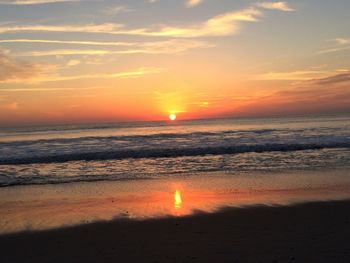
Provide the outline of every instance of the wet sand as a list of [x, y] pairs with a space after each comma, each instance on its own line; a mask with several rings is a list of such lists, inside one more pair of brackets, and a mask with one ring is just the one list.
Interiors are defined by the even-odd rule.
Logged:
[[350, 262], [350, 201], [331, 201], [329, 202], [318, 202], [287, 206], [270, 207], [266, 206], [257, 206], [242, 208], [227, 208], [214, 213], [200, 213], [190, 216], [147, 220], [143, 221], [123, 220], [95, 223], [73, 227], [34, 232], [27, 232], [0, 236], [1, 262], [158, 262]]
[[298, 203], [314, 202], [328, 200], [341, 200], [350, 199], [350, 180], [349, 171], [341, 170], [333, 170], [331, 171], [318, 171], [302, 172], [298, 171], [279, 173], [259, 173], [246, 175], [204, 174], [190, 176], [150, 180], [103, 181], [91, 183], [80, 183], [7, 187], [0, 189], [0, 234], [20, 232], [28, 230], [39, 231], [91, 223], [101, 221], [108, 221], [120, 218], [139, 219], [153, 219], [165, 217], [170, 215], [180, 217], [192, 215], [194, 210], [200, 210], [204, 212], [214, 212], [223, 207], [236, 207], [260, 205], [290, 205]]

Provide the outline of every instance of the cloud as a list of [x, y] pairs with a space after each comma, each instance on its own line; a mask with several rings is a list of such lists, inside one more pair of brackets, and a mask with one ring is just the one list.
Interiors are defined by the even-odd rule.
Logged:
[[91, 79], [104, 78], [102, 79], [111, 78], [134, 78], [141, 77], [145, 75], [159, 73], [163, 69], [157, 68], [149, 68], [145, 67], [143, 68], [139, 68], [135, 70], [115, 73], [103, 74], [89, 74], [83, 75], [63, 76], [59, 76], [47, 78], [37, 79], [37, 81], [42, 82], [46, 82], [65, 81], [83, 79]]
[[348, 72], [332, 74], [329, 72], [330, 77], [322, 78], [317, 78], [311, 81], [310, 80], [302, 81], [296, 86], [292, 88], [284, 89], [283, 88], [276, 92], [262, 96], [257, 96], [248, 100], [241, 106], [236, 114], [248, 116], [261, 116], [275, 114], [295, 114], [344, 112], [350, 110], [350, 91], [349, 87], [350, 81], [350, 70], [346, 71]]
[[36, 39], [0, 39], [0, 43], [36, 43], [57, 44], [61, 44], [82, 45], [103, 46], [135, 46], [139, 44], [139, 42], [109, 42], [89, 41], [74, 41], [56, 40]]
[[204, 1], [202, 0], [187, 0], [186, 2], [186, 6], [189, 7], [194, 7], [199, 5]]
[[82, 62], [80, 60], [76, 60], [72, 59], [74, 60], [69, 60], [67, 64], [68, 68], [69, 67], [75, 66], [80, 64]]
[[5, 52], [0, 50], [0, 82], [10, 82], [15, 81], [13, 82], [30, 79], [47, 73], [52, 67], [46, 65], [29, 62], [18, 60], [9, 56]]
[[[148, 27], [140, 28], [128, 28], [122, 24], [109, 23], [99, 24], [75, 25], [70, 24], [64, 25], [12, 25], [0, 26], [0, 34], [12, 32], [61, 32], [84, 33], [98, 33], [124, 35], [144, 36], [155, 37], [168, 37], [187, 38], [204, 37], [227, 36], [236, 34], [240, 28], [242, 22], [257, 22], [263, 15], [262, 9], [275, 9], [283, 11], [292, 11], [293, 9], [288, 6], [286, 2], [259, 2], [252, 6], [245, 9], [237, 10], [217, 15], [202, 22], [179, 26], [167, 25], [152, 25]], [[187, 3], [191, 6], [199, 5], [203, 0], [188, 0]], [[125, 11], [125, 7], [118, 6], [113, 10], [117, 12]], [[38, 1], [45, 1], [43, 0], [35, 0]], [[48, 1], [55, 1], [53, 0], [45, 0]]]
[[[77, 89], [81, 90], [85, 90], [104, 89], [109, 89], [112, 87], [110, 86], [93, 86], [89, 87], [69, 87], [51, 88], [39, 87], [31, 88], [33, 87], [27, 88], [29, 87], [23, 88], [14, 88], [3, 90], [0, 91], [5, 92], [21, 92], [26, 91], [30, 92], [45, 91], [55, 92], [56, 91], [64, 91], [77, 90]], [[84, 95], [80, 94], [79, 97], [91, 97], [94, 95]], [[72, 97], [72, 95], [68, 95], [67, 97]]]
[[318, 51], [318, 55], [319, 54], [331, 53], [336, 52], [350, 49], [350, 38], [338, 38], [330, 40], [336, 44], [332, 47], [328, 48]]
[[337, 38], [333, 40], [339, 45], [341, 45], [350, 44], [350, 38], [347, 39], [343, 38]]
[[324, 49], [320, 51], [317, 52], [317, 54], [323, 54], [337, 52], [346, 50], [350, 49], [350, 44], [349, 46], [335, 47]]
[[196, 37], [219, 36], [226, 36], [235, 34], [238, 30], [241, 22], [256, 22], [262, 14], [260, 11], [254, 8], [249, 8], [243, 10], [231, 12], [219, 15], [209, 19], [206, 21], [198, 24], [194, 24], [186, 26], [177, 27], [169, 26], [164, 26], [154, 29], [138, 29], [121, 32], [132, 35], [151, 36], [176, 37]]
[[81, 0], [0, 0], [0, 4], [13, 5], [29, 5], [46, 4], [54, 3], [67, 2], [77, 2]]
[[288, 6], [287, 2], [259, 2], [255, 5], [261, 8], [267, 9], [271, 9], [283, 11], [289, 12], [287, 11], [294, 11], [296, 10]]
[[34, 51], [19, 53], [16, 55], [21, 56], [52, 56], [81, 55], [107, 55], [140, 54], [174, 54], [187, 51], [188, 50], [196, 48], [205, 48], [212, 47], [213, 45], [203, 41], [190, 40], [176, 39], [167, 41], [147, 42], [134, 43], [135, 47], [127, 49], [119, 50], [109, 50], [87, 49], [61, 49], [42, 51]]
[[[25, 84], [33, 84], [47, 82], [69, 81], [73, 80], [86, 79], [97, 79], [120, 78], [137, 78], [141, 77], [145, 75], [154, 74], [158, 73], [162, 71], [162, 69], [158, 68], [142, 67], [144, 68], [139, 68], [132, 71], [118, 72], [116, 73], [98, 74], [72, 75], [73, 76], [62, 76], [57, 74], [45, 75], [39, 75], [25, 78]], [[0, 80], [0, 82], [7, 83], [23, 83], [23, 79], [14, 78], [8, 79]]]
[[136, 78], [141, 77], [145, 75], [157, 73], [161, 72], [160, 71], [160, 69], [150, 68], [141, 68], [134, 71], [127, 72], [123, 72], [111, 74], [88, 74], [84, 75], [64, 76], [56, 76], [31, 79], [30, 82], [35, 83], [51, 82], [66, 81], [76, 80], [83, 79], [98, 79], [119, 78]]
[[23, 32], [27, 31], [40, 32], [68, 32], [79, 33], [77, 32], [86, 33], [108, 33], [112, 34], [117, 33], [120, 28], [124, 26], [118, 24], [104, 23], [106, 24], [92, 25], [94, 24], [84, 25], [38, 25], [12, 26], [0, 27], [0, 33], [15, 32]]
[[[9, 25], [0, 27], [0, 33], [17, 32], [24, 32], [28, 31], [37, 32], [58, 32], [91, 33], [99, 33], [125, 35], [167, 37], [188, 38], [203, 37], [228, 36], [236, 34], [240, 27], [242, 22], [257, 22], [263, 15], [262, 9], [275, 9], [283, 11], [292, 11], [293, 9], [288, 6], [286, 2], [259, 2], [253, 6], [245, 9], [228, 12], [210, 18], [202, 22], [179, 26], [161, 25], [155, 25], [144, 28], [137, 28], [131, 29], [122, 24], [106, 23], [102, 24], [74, 25], [15, 25], [11, 26]], [[186, 2], [191, 6], [200, 4], [203, 1], [195, 0]], [[124, 9], [120, 7], [116, 7], [118, 12]]]
[[0, 27], [0, 33], [33, 31], [34, 32], [73, 32], [96, 33], [102, 33], [128, 35], [170, 37], [180, 37], [184, 38], [212, 36], [228, 36], [237, 33], [240, 26], [241, 22], [256, 22], [263, 15], [261, 11], [253, 7], [241, 10], [225, 13], [211, 18], [201, 23], [184, 26], [154, 26], [147, 28], [126, 29], [124, 25], [107, 23], [106, 24], [92, 25], [94, 24], [86, 25], [40, 25], [12, 26]]
[[129, 12], [132, 10], [127, 7], [123, 6], [113, 6], [115, 7], [110, 7], [104, 10], [103, 11], [104, 14], [111, 15], [115, 15], [123, 13]]
[[316, 78], [325, 77], [329, 76], [330, 74], [334, 74], [334, 72], [325, 71], [313, 70], [297, 70], [299, 71], [281, 72], [272, 72], [261, 74], [256, 77], [256, 79], [261, 80], [279, 80], [300, 81], [304, 81], [311, 80]]
[[334, 75], [324, 78], [318, 79], [313, 81], [314, 84], [322, 85], [326, 85], [343, 84], [349, 84], [350, 82], [350, 70], [347, 70], [343, 73], [339, 73], [341, 74]]
[[[6, 54], [2, 51], [0, 51], [0, 83], [16, 83], [29, 84], [47, 82], [66, 81], [82, 79], [111, 78], [130, 78], [141, 77], [144, 75], [159, 73], [162, 70], [159, 68], [143, 67], [130, 71], [102, 74], [90, 74], [80, 75], [62, 76], [57, 73], [57, 67], [53, 65], [41, 64], [18, 60]], [[72, 60], [68, 63], [72, 65], [78, 62]]]

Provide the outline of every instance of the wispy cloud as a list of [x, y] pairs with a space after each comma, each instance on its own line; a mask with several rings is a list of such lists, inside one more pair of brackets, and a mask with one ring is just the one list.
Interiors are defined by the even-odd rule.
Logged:
[[53, 77], [37, 79], [36, 81], [39, 82], [46, 82], [65, 81], [83, 79], [97, 79], [118, 78], [136, 78], [141, 77], [145, 75], [153, 74], [161, 72], [163, 70], [160, 68], [138, 68], [138, 69], [131, 71], [120, 72], [116, 73], [102, 74], [87, 74], [83, 75], [65, 76], [53, 76]]
[[241, 22], [256, 22], [262, 14], [259, 10], [252, 8], [241, 10], [223, 14], [214, 17], [202, 23], [187, 26], [177, 27], [171, 27], [167, 26], [159, 28], [155, 30], [147, 29], [142, 29], [131, 31], [128, 33], [133, 34], [148, 36], [156, 36], [179, 37], [193, 37], [216, 36], [226, 36], [235, 34], [238, 30]]
[[109, 7], [103, 10], [103, 13], [109, 15], [115, 15], [123, 13], [130, 12], [131, 10], [131, 9], [125, 6], [112, 6], [114, 7]]
[[350, 44], [350, 38], [338, 38], [334, 39], [335, 42], [340, 45]]
[[0, 39], [0, 43], [35, 43], [56, 44], [60, 44], [81, 45], [102, 46], [136, 46], [140, 44], [139, 42], [109, 42], [89, 41], [76, 41], [56, 40], [36, 39]]
[[186, 6], [189, 7], [194, 7], [199, 5], [204, 1], [202, 0], [186, 0]]
[[152, 42], [146, 42], [134, 43], [135, 47], [127, 49], [119, 50], [109, 50], [87, 49], [59, 49], [43, 51], [32, 51], [28, 52], [18, 53], [17, 56], [51, 56], [78, 55], [105, 55], [142, 54], [174, 54], [187, 51], [188, 50], [196, 48], [208, 48], [213, 46], [212, 44], [202, 41], [193, 40], [173, 39], [175, 40]]
[[[166, 37], [189, 38], [201, 37], [226, 36], [237, 34], [242, 22], [257, 22], [263, 15], [263, 9], [275, 9], [283, 11], [292, 11], [293, 9], [288, 6], [286, 2], [260, 2], [245, 9], [228, 12], [210, 18], [202, 22], [179, 26], [159, 25], [155, 25], [143, 28], [128, 28], [122, 24], [107, 23], [95, 25], [96, 24], [80, 25], [12, 25], [0, 26], [0, 33], [17, 32], [59, 32], [92, 33], [99, 33], [125, 35]], [[187, 2], [191, 7], [199, 4], [203, 1], [193, 0]], [[117, 11], [123, 10], [118, 7], [117, 6]]]
[[324, 78], [334, 74], [336, 73], [333, 71], [310, 70], [296, 70], [298, 71], [280, 72], [270, 72], [258, 75], [255, 79], [264, 80], [274, 80], [279, 81], [277, 80], [297, 81], [307, 81], [319, 78]]
[[332, 53], [346, 50], [350, 49], [350, 45], [348, 46], [340, 46], [324, 49], [317, 52], [317, 54], [321, 54]]
[[148, 28], [123, 31], [119, 33], [132, 35], [151, 36], [176, 37], [183, 37], [187, 38], [194, 37], [217, 36], [226, 36], [235, 34], [238, 30], [241, 22], [256, 22], [262, 14], [260, 11], [254, 8], [250, 8], [242, 10], [231, 12], [219, 15], [209, 19], [206, 21], [201, 23], [178, 27], [174, 26], [166, 26], [155, 28]]
[[318, 54], [322, 54], [329, 53], [337, 52], [350, 49], [350, 38], [336, 38], [336, 39], [329, 40], [335, 44], [332, 47], [326, 48], [319, 51], [318, 50]]
[[314, 80], [313, 83], [315, 84], [321, 85], [325, 85], [344, 84], [349, 84], [350, 82], [350, 70], [343, 70], [343, 72], [335, 75], [332, 75], [328, 77]]
[[117, 33], [119, 29], [123, 27], [122, 25], [118, 24], [104, 23], [106, 24], [92, 25], [94, 24], [82, 25], [31, 25], [19, 26], [21, 25], [13, 26], [8, 25], [5, 27], [0, 27], [0, 33], [15, 32], [23, 32], [27, 31], [38, 32], [67, 32], [80, 33], [78, 32], [85, 33], [107, 33], [112, 34]]
[[67, 2], [77, 2], [81, 0], [0, 0], [0, 4], [13, 5], [29, 5], [46, 4], [52, 3]]
[[35, 32], [72, 32], [95, 33], [122, 34], [127, 35], [150, 36], [175, 37], [182, 37], [187, 38], [194, 37], [217, 36], [226, 36], [236, 34], [242, 22], [256, 22], [263, 15], [261, 11], [256, 8], [252, 7], [246, 9], [225, 13], [211, 18], [202, 23], [192, 24], [185, 26], [153, 26], [146, 28], [126, 29], [124, 25], [107, 23], [106, 24], [92, 25], [44, 25], [18, 26], [12, 26], [0, 27], [0, 33], [32, 31]]
[[[1, 90], [1, 92], [11, 93], [14, 92], [39, 92], [43, 91], [48, 92], [65, 91], [69, 91], [73, 90], [76, 91], [77, 89], [82, 90], [86, 90], [105, 89], [109, 89], [112, 87], [110, 86], [100, 86], [82, 87], [78, 87], [80, 88], [74, 87], [63, 87], [55, 88], [49, 87], [51, 88], [43, 87], [28, 87], [28, 86], [24, 88], [9, 88]], [[84, 95], [80, 94], [79, 97], [79, 98], [84, 97], [93, 97], [93, 95]], [[73, 97], [73, 95], [68, 95], [64, 97]], [[75, 94], [74, 98], [76, 96]]]
[[296, 10], [290, 7], [289, 6], [287, 2], [259, 2], [255, 5], [261, 8], [267, 9], [271, 9], [283, 11], [289, 12], [290, 11], [294, 11]]
[[[138, 68], [138, 69], [131, 71], [120, 72], [116, 73], [100, 74], [85, 74], [81, 75], [63, 76], [55, 74], [49, 75], [48, 74], [44, 75], [40, 75], [29, 77], [31, 78], [26, 78], [24, 83], [29, 84], [41, 83], [48, 82], [69, 81], [73, 80], [86, 79], [99, 79], [122, 78], [137, 78], [141, 77], [145, 75], [160, 73], [162, 69], [158, 68]], [[23, 83], [23, 79], [15, 78], [11, 78], [13, 79], [9, 79], [1, 81], [0, 82], [9, 83]]]

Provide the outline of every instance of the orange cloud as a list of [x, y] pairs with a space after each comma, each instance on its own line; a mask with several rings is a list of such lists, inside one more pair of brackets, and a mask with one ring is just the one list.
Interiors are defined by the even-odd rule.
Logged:
[[266, 96], [257, 97], [248, 102], [243, 106], [239, 108], [236, 114], [241, 115], [255, 116], [259, 115], [284, 114], [297, 114], [331, 112], [344, 112], [350, 110], [350, 92], [349, 88], [350, 82], [350, 71], [338, 74], [322, 78], [304, 81], [296, 87], [278, 91]]
[[26, 80], [37, 77], [47, 72], [47, 67], [41, 64], [24, 61], [18, 60], [6, 54], [0, 50], [0, 82], [14, 82], [22, 80]]

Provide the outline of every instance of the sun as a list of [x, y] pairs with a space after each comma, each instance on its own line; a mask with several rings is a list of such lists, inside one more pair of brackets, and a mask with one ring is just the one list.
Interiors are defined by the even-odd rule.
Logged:
[[177, 117], [175, 113], [174, 115], [173, 113], [169, 115], [169, 118], [171, 121], [175, 121]]

